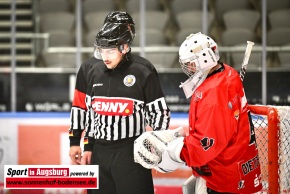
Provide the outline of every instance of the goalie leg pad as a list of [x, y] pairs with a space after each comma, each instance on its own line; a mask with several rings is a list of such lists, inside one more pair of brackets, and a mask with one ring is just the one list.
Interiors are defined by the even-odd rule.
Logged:
[[182, 188], [183, 194], [208, 194], [207, 191], [206, 181], [201, 177], [196, 177], [192, 175], [192, 176], [187, 179], [182, 186]]
[[206, 180], [201, 177], [197, 177], [196, 180], [195, 188], [196, 194], [207, 194], [207, 191]]

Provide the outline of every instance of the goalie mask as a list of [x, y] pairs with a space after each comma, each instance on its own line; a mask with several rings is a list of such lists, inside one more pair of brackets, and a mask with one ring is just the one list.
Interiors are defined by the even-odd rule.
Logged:
[[183, 88], [186, 98], [190, 98], [196, 89], [206, 78], [211, 69], [218, 64], [219, 56], [218, 48], [216, 43], [213, 39], [206, 35], [199, 32], [195, 34], [190, 34], [186, 39], [181, 45], [179, 49], [179, 61], [181, 65], [183, 72], [190, 78], [179, 86]]

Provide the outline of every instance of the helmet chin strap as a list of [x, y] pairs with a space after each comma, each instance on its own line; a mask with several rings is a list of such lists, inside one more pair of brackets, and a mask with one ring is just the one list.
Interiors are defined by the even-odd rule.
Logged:
[[206, 78], [211, 69], [207, 69], [207, 70], [197, 72], [179, 86], [179, 87], [183, 89], [184, 92], [187, 99], [191, 97], [195, 91], [196, 89]]

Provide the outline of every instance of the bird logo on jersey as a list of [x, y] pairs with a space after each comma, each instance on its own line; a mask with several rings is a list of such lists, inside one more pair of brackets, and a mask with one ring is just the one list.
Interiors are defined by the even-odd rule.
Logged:
[[205, 137], [200, 141], [202, 146], [205, 151], [206, 151], [211, 147], [212, 147], [214, 143], [214, 139], [212, 138]]
[[136, 79], [134, 75], [127, 75], [124, 79], [123, 81], [125, 85], [129, 87], [133, 86], [136, 80]]

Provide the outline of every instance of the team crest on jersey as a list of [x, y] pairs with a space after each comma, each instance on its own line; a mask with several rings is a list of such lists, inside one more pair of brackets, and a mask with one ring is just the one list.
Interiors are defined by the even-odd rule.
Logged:
[[201, 140], [200, 141], [202, 146], [205, 151], [206, 151], [211, 147], [212, 147], [214, 143], [214, 139], [212, 138], [205, 137]]
[[198, 101], [202, 99], [202, 92], [198, 90], [197, 89], [194, 93], [194, 101]]
[[128, 116], [132, 114], [133, 112], [133, 100], [120, 98], [94, 98], [92, 103], [92, 107], [94, 111], [98, 114], [102, 115], [115, 116]]
[[234, 116], [237, 121], [239, 118], [239, 113], [240, 115], [239, 110], [237, 110], [234, 112]]
[[243, 189], [245, 186], [245, 182], [246, 181], [243, 180], [239, 181], [238, 186], [238, 190]]
[[134, 75], [127, 75], [124, 79], [123, 81], [126, 86], [130, 87], [134, 85], [136, 81], [136, 79]]

